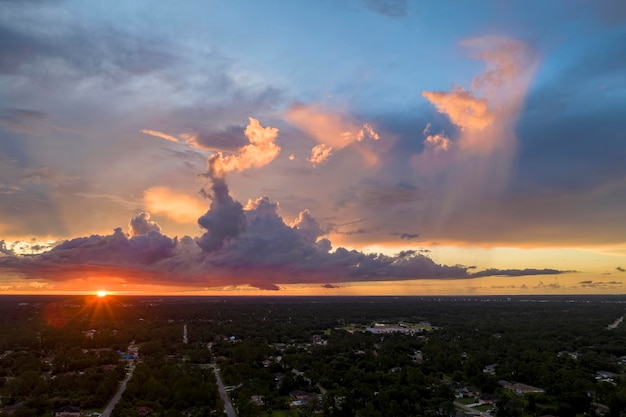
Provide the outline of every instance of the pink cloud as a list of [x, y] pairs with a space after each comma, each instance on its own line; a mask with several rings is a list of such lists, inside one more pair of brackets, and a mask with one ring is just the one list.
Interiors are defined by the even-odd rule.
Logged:
[[[324, 110], [320, 104], [307, 105], [299, 103], [292, 106], [285, 115], [285, 120], [305, 133], [317, 142], [335, 150], [341, 150], [353, 144], [379, 140], [380, 136], [369, 123], [360, 124], [352, 117], [342, 112]], [[354, 150], [361, 155], [367, 166], [372, 166], [378, 162], [378, 156], [366, 146], [354, 146]], [[324, 156], [319, 151], [329, 149], [317, 147], [313, 150], [318, 151], [318, 155]]]
[[311, 155], [308, 159], [309, 162], [311, 162], [313, 166], [317, 166], [327, 160], [331, 155], [332, 147], [322, 143], [317, 145], [312, 148]]

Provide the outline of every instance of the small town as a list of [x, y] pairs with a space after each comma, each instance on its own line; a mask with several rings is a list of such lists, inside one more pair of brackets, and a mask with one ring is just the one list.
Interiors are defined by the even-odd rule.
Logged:
[[[58, 417], [237, 416], [468, 416], [571, 417], [594, 416], [620, 417], [626, 406], [626, 332], [622, 326], [606, 327], [623, 314], [625, 299], [617, 298], [524, 300], [465, 298], [280, 298], [262, 299], [164, 298], [136, 297], [74, 300], [71, 304], [58, 297], [1, 298], [0, 415], [19, 417], [42, 416]], [[573, 315], [572, 302], [583, 311]]]

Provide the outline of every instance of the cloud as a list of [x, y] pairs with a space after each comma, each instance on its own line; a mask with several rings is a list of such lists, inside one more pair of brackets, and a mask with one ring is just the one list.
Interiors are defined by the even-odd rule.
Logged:
[[231, 126], [220, 131], [212, 132], [196, 132], [180, 133], [175, 136], [155, 130], [144, 129], [139, 132], [163, 139], [171, 142], [185, 145], [193, 149], [200, 149], [230, 153], [237, 152], [238, 149], [246, 146], [249, 142], [245, 135], [240, 134], [246, 131], [246, 127], [236, 126]]
[[540, 282], [533, 288], [542, 289], [559, 289], [562, 287], [561, 286], [556, 278], [555, 278], [554, 282], [546, 284], [542, 281], [538, 281]]
[[626, 272], [626, 269], [618, 266], [619, 267], [614, 268], [618, 271], [621, 272]]
[[519, 41], [502, 37], [485, 37], [464, 40], [460, 44], [475, 50], [471, 57], [486, 62], [486, 71], [473, 79], [470, 91], [458, 86], [447, 92], [437, 91], [425, 91], [421, 94], [435, 106], [440, 113], [445, 114], [460, 131], [459, 144], [463, 151], [490, 155], [495, 149], [512, 147], [514, 136], [509, 132], [519, 113], [531, 78], [536, 66], [536, 58], [528, 46]]
[[118, 228], [112, 235], [96, 235], [68, 240], [41, 254], [26, 256], [18, 256], [5, 250], [0, 258], [0, 270], [32, 279], [59, 281], [78, 278], [97, 277], [117, 278], [126, 283], [140, 284], [144, 283], [196, 287], [219, 287], [246, 285], [269, 290], [279, 290], [281, 285], [299, 283], [336, 285], [345, 282], [410, 280], [417, 279], [469, 279], [477, 277], [502, 275], [515, 276], [563, 273], [555, 269], [489, 270], [470, 273], [470, 268], [458, 265], [452, 266], [438, 264], [421, 251], [407, 250], [392, 256], [375, 253], [365, 253], [340, 247], [333, 250], [330, 241], [323, 237], [325, 232], [307, 210], [301, 212], [291, 226], [287, 225], [279, 214], [279, 204], [265, 197], [250, 201], [244, 207], [231, 197], [223, 177], [212, 178], [211, 190], [205, 192], [212, 200], [210, 208], [197, 222], [207, 231], [198, 238], [185, 237], [172, 239], [158, 232], [145, 212], [131, 220], [134, 233], [129, 237]]
[[312, 163], [313, 167], [320, 164], [330, 157], [332, 149], [331, 147], [327, 145], [322, 143], [317, 145], [312, 148], [311, 155], [307, 160]]
[[[339, 112], [325, 111], [320, 104], [309, 105], [298, 103], [291, 106], [285, 115], [285, 120], [318, 142], [336, 150], [340, 150], [352, 144], [368, 140], [375, 141], [380, 139], [379, 135], [369, 123], [359, 124], [349, 115]], [[361, 154], [369, 167], [378, 162], [378, 157], [370, 150], [363, 146], [354, 149]]]
[[407, 0], [362, 0], [370, 10], [381, 14], [387, 16], [397, 18], [405, 17], [408, 13], [407, 8]]
[[494, 114], [489, 111], [487, 100], [475, 98], [471, 92], [463, 90], [460, 86], [448, 92], [429, 91], [425, 91], [421, 94], [434, 105], [440, 113], [446, 114], [454, 124], [462, 130], [483, 130], [489, 126], [494, 122], [495, 118]]
[[327, 284], [329, 283], [321, 285], [322, 288], [328, 289], [332, 289], [343, 288], [340, 286], [335, 285], [331, 284]]
[[432, 135], [428, 135], [424, 141], [424, 146], [430, 148], [435, 152], [446, 151], [450, 148], [451, 141], [442, 133]]
[[291, 227], [299, 232], [301, 236], [305, 243], [312, 245], [316, 243], [319, 237], [325, 234], [325, 233], [321, 228], [318, 222], [311, 215], [308, 210], [302, 210], [299, 214], [291, 226]]
[[[58, 83], [52, 87], [59, 87], [59, 80], [64, 84], [71, 79], [75, 81], [87, 78], [96, 77], [113, 83], [124, 77], [130, 77], [152, 73], [168, 66], [175, 60], [166, 51], [172, 47], [167, 39], [158, 39], [134, 34], [108, 26], [92, 26], [88, 28], [81, 24], [50, 25], [44, 30], [33, 25], [48, 21], [53, 14], [38, 12], [29, 8], [22, 10], [5, 8], [5, 13], [15, 19], [5, 19], [0, 27], [0, 49], [4, 52], [0, 58], [0, 73], [32, 76], [46, 80], [54, 79]], [[31, 15], [29, 19], [22, 18], [27, 14]]]
[[588, 288], [601, 288], [609, 286], [620, 285], [622, 284], [622, 282], [614, 281], [610, 281], [606, 282], [600, 281], [585, 280], [578, 283], [583, 287]]
[[522, 109], [525, 97], [537, 63], [536, 55], [525, 43], [512, 39], [500, 37], [484, 37], [461, 41], [462, 46], [471, 48], [470, 57], [485, 62], [485, 70], [473, 79], [469, 88], [453, 87], [448, 91], [423, 91], [422, 95], [442, 114], [446, 116], [457, 130], [450, 134], [430, 134], [431, 124], [427, 125], [423, 133], [426, 137], [422, 151], [411, 158], [412, 165], [423, 181], [437, 185], [429, 190], [436, 207], [432, 223], [445, 228], [458, 218], [467, 218], [468, 212], [484, 210], [486, 197], [497, 204], [508, 184], [518, 144], [515, 132], [517, 119]]
[[280, 152], [281, 148], [274, 143], [278, 135], [278, 129], [269, 127], [262, 127], [257, 119], [249, 117], [249, 123], [244, 132], [250, 143], [238, 149], [236, 153], [225, 156], [222, 152], [218, 152], [210, 156], [207, 162], [209, 176], [216, 176], [223, 177], [226, 173], [234, 171], [242, 171], [249, 168], [265, 166], [275, 159]]
[[178, 223], [195, 223], [200, 215], [206, 210], [206, 204], [195, 198], [186, 194], [164, 186], [152, 187], [144, 191], [144, 203], [145, 207], [149, 212], [164, 215]]
[[32, 124], [41, 122], [46, 119], [47, 115], [46, 113], [40, 111], [25, 109], [6, 108], [4, 109], [0, 109], [0, 127], [16, 132], [28, 132], [32, 131]]
[[544, 275], [554, 275], [566, 273], [572, 273], [577, 271], [564, 271], [553, 269], [547, 269], [549, 268], [541, 269], [499, 269], [492, 268], [481, 271], [472, 274], [472, 276], [478, 277], [491, 276], [507, 276], [516, 277], [521, 276]]
[[242, 233], [245, 227], [245, 219], [242, 205], [233, 199], [229, 194], [229, 190], [223, 178], [219, 177], [213, 179], [211, 190], [207, 195], [212, 201], [210, 208], [205, 214], [198, 219], [198, 224], [208, 231], [199, 238], [198, 244], [204, 251], [211, 252], [221, 249], [228, 240], [236, 238]]
[[245, 135], [240, 134], [245, 131], [246, 127], [237, 125], [238, 126], [230, 126], [218, 131], [212, 132], [202, 132], [183, 135], [187, 143], [192, 144], [196, 147], [209, 150], [227, 152], [236, 152], [236, 150], [247, 145], [248, 141]]
[[153, 231], [160, 233], [162, 228], [155, 222], [150, 220], [150, 214], [146, 212], [140, 212], [136, 217], [132, 218], [129, 222], [129, 232], [130, 236], [135, 236], [146, 235], [148, 232]]
[[163, 139], [172, 142], [176, 143], [180, 143], [180, 140], [177, 138], [168, 134], [163, 133], [158, 131], [145, 129], [140, 131], [140, 132], [145, 134]]
[[422, 191], [414, 185], [403, 182], [391, 183], [370, 178], [361, 181], [359, 184], [347, 187], [338, 191], [336, 199], [336, 205], [341, 207], [346, 206], [356, 205], [369, 210], [391, 207], [406, 203], [412, 203], [418, 201], [422, 198]]
[[14, 255], [14, 251], [7, 247], [5, 240], [0, 240], [0, 254], [3, 255]]

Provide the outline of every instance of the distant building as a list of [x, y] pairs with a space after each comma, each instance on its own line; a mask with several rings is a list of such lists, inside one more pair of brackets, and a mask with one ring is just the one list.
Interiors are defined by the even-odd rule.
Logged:
[[494, 375], [495, 375], [496, 371], [497, 364], [489, 364], [491, 365], [486, 365], [483, 370], [484, 373], [488, 373]]

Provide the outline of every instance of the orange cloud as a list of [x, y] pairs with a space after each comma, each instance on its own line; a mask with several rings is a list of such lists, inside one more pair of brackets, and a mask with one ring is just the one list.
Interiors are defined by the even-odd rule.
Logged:
[[434, 105], [440, 113], [444, 114], [461, 130], [458, 140], [460, 149], [468, 153], [490, 154], [497, 149], [507, 149], [512, 152], [515, 147], [515, 138], [512, 133], [513, 125], [522, 105], [528, 85], [536, 67], [537, 61], [530, 48], [520, 41], [499, 37], [485, 37], [465, 40], [460, 44], [479, 50], [470, 57], [483, 60], [486, 65], [486, 71], [472, 80], [471, 89], [467, 90], [460, 87], [453, 87], [449, 92], [435, 91], [425, 91], [421, 94]]
[[315, 166], [322, 163], [330, 157], [332, 149], [329, 145], [323, 144], [319, 144], [312, 148], [311, 157], [307, 159]]
[[145, 134], [163, 139], [172, 142], [176, 143], [180, 143], [179, 139], [171, 135], [161, 132], [155, 130], [151, 130], [145, 129], [140, 131], [140, 132]]
[[495, 116], [488, 108], [488, 104], [486, 99], [476, 99], [471, 92], [463, 90], [460, 86], [449, 92], [433, 92], [425, 91], [421, 94], [432, 103], [433, 103], [439, 112], [447, 115], [453, 123], [462, 130], [483, 130], [493, 123]]
[[432, 149], [436, 152], [443, 151], [447, 151], [450, 147], [450, 140], [446, 137], [444, 133], [441, 133], [433, 135], [428, 135], [424, 141], [424, 145]]
[[207, 210], [206, 204], [193, 197], [183, 193], [178, 192], [167, 187], [153, 187], [144, 191], [144, 203], [147, 211], [156, 214], [162, 214], [179, 223], [196, 223], [198, 218]]
[[209, 171], [214, 175], [222, 177], [228, 172], [237, 171], [242, 171], [249, 168], [266, 166], [279, 155], [281, 148], [274, 143], [280, 131], [276, 128], [261, 126], [258, 120], [250, 117], [249, 124], [244, 132], [250, 143], [242, 147], [234, 154], [224, 156], [223, 152], [218, 152], [210, 156], [208, 160]]
[[369, 124], [360, 125], [353, 120], [350, 116], [337, 112], [324, 112], [319, 104], [308, 105], [302, 104], [295, 104], [286, 113], [285, 118], [288, 122], [306, 133], [318, 142], [328, 145], [334, 149], [342, 149], [347, 146], [356, 141], [361, 141], [368, 137], [374, 140], [378, 140], [379, 136]]

